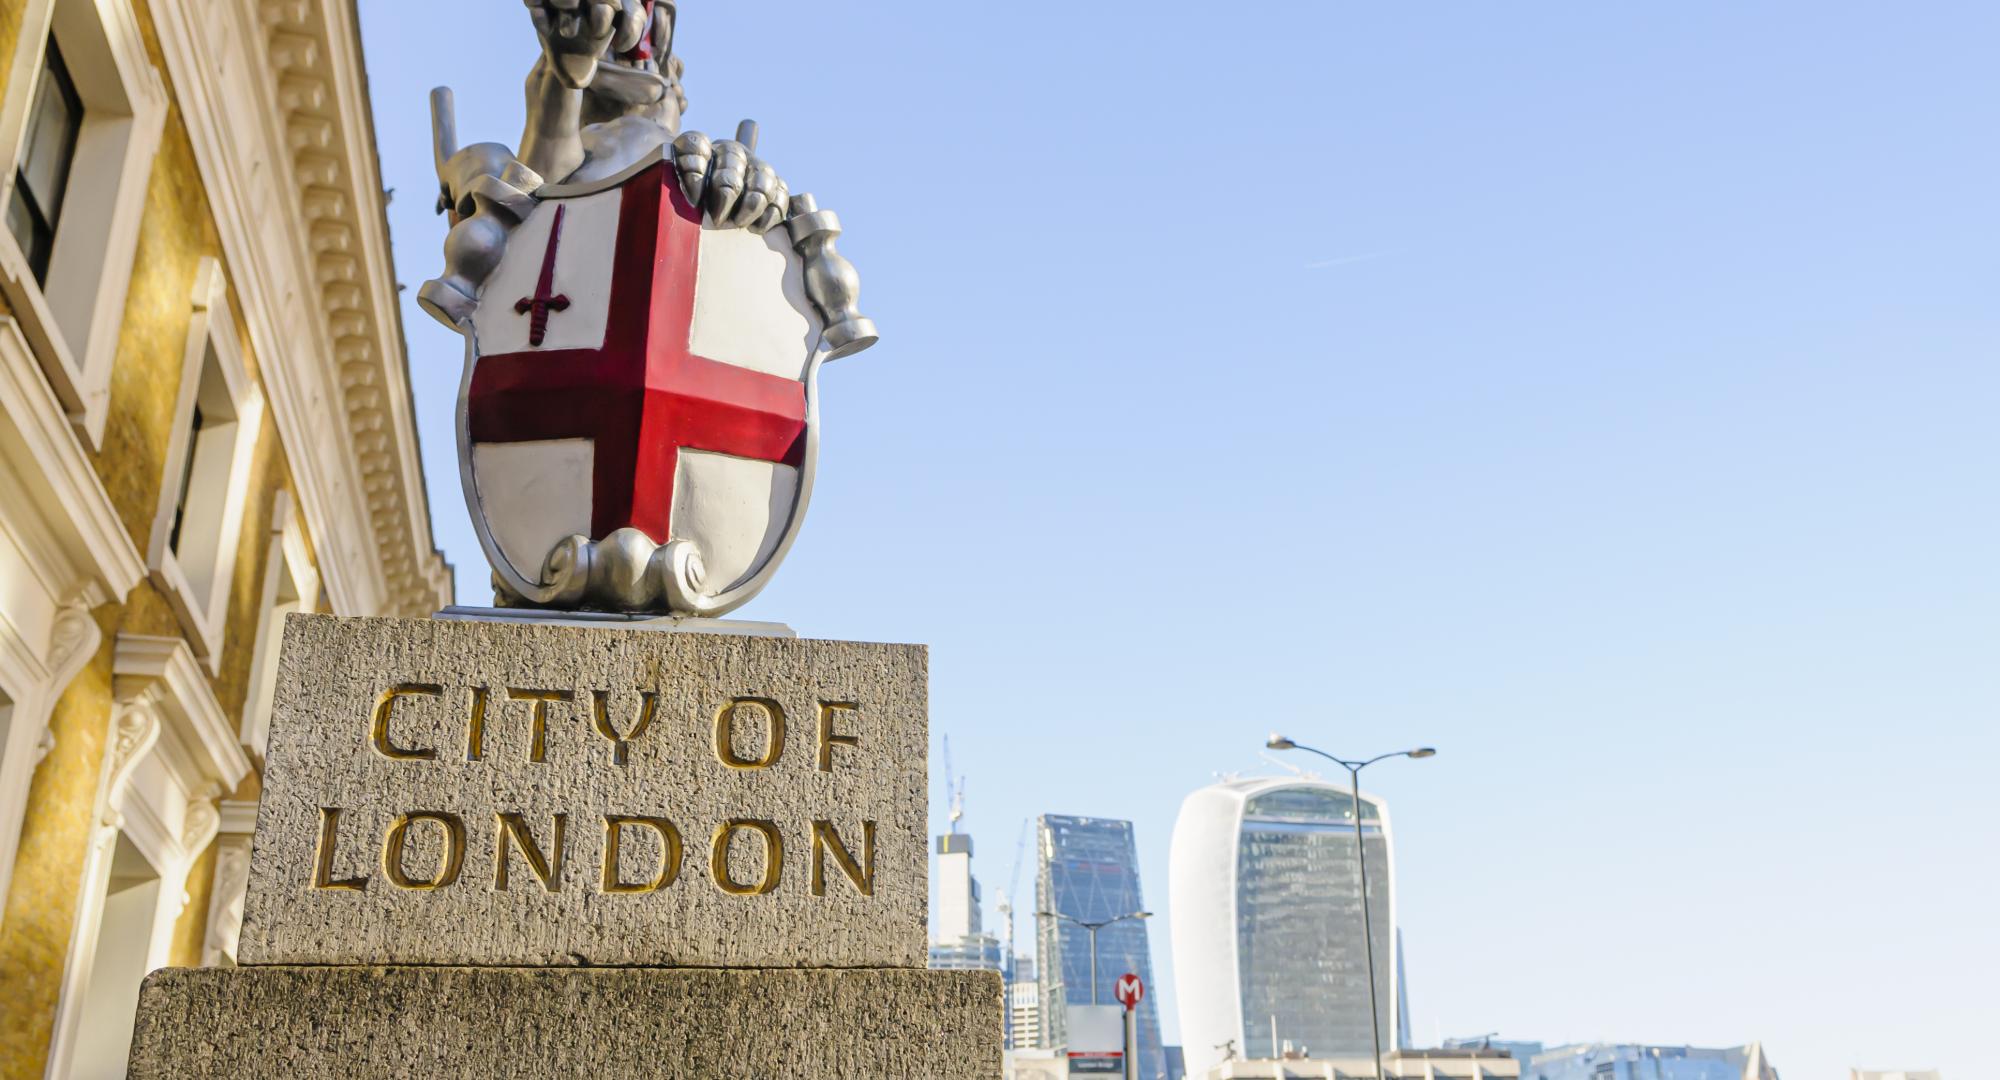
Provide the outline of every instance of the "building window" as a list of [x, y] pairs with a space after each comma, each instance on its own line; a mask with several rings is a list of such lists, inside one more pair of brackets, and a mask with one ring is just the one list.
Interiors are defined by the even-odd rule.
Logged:
[[153, 161], [160, 141], [167, 105], [166, 86], [153, 66], [132, 4], [78, 0], [25, 0], [15, 11], [21, 28], [0, 97], [0, 200], [8, 227], [0, 233], [0, 290], [55, 395], [90, 447], [97, 446], [107, 415], [109, 387]]
[[55, 42], [51, 41], [44, 54], [44, 69], [30, 110], [23, 148], [17, 168], [13, 196], [7, 207], [7, 221], [38, 284], [46, 283], [48, 267], [83, 118], [83, 104]]
[[288, 615], [315, 611], [320, 584], [290, 494], [282, 491], [277, 496], [265, 564], [259, 620], [248, 694], [242, 715], [241, 742], [257, 760], [263, 761], [275, 694], [285, 622]]
[[82, 1007], [82, 1023], [69, 1075], [80, 1077], [123, 1076], [133, 1036], [140, 985], [161, 951], [158, 940], [164, 922], [170, 928], [172, 918], [163, 916], [161, 875], [127, 835], [120, 832], [115, 840]]
[[213, 672], [218, 669], [223, 625], [239, 539], [262, 403], [243, 361], [219, 263], [205, 258], [198, 272], [183, 369], [175, 435], [169, 447], [148, 559], [156, 583], [167, 595], [197, 652]]

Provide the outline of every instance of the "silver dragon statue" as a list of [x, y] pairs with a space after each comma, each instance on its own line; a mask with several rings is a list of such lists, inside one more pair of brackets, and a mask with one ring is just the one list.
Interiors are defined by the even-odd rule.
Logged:
[[825, 343], [835, 357], [859, 351], [877, 341], [875, 326], [857, 310], [858, 274], [832, 247], [838, 221], [816, 207], [810, 195], [793, 196], [778, 172], [755, 154], [756, 126], [746, 120], [735, 139], [711, 139], [698, 131], [679, 132], [687, 101], [681, 85], [682, 62], [672, 54], [676, 16], [674, 0], [525, 0], [542, 52], [526, 79], [526, 119], [518, 153], [497, 142], [458, 146], [451, 90], [437, 88], [431, 95], [435, 159], [441, 189], [436, 209], [452, 222], [445, 244], [445, 273], [419, 287], [418, 303], [446, 326], [459, 329], [477, 306], [480, 286], [502, 259], [509, 234], [535, 206], [540, 188], [612, 178], [666, 145], [684, 194], [716, 226], [740, 227], [759, 235], [784, 224], [807, 263], [807, 291], [825, 319]]

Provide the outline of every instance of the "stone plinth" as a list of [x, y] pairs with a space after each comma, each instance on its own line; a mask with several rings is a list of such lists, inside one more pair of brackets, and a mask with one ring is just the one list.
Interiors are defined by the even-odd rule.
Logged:
[[368, 964], [922, 968], [926, 955], [926, 650], [913, 646], [494, 623], [294, 616], [287, 623], [239, 955], [244, 964]]
[[907, 1077], [989, 1079], [1001, 1073], [1001, 983], [997, 973], [900, 969], [792, 970], [267, 967], [157, 971], [142, 990], [129, 1076], [136, 1078], [283, 1077], [298, 1080], [352, 1080], [356, 1077], [589, 1077], [593, 1080], [737, 1077]]

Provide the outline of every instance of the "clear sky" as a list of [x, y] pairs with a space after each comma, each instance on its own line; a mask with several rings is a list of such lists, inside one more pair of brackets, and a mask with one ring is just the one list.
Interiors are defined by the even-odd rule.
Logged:
[[[1393, 810], [1414, 1033], [1729, 1045], [1760, 1038], [1789, 1080], [1845, 1077], [1848, 1066], [1940, 1066], [1954, 1080], [1990, 1074], [2000, 1000], [1995, 756], [2000, 750], [2000, 437], [1998, 6], [1988, 3], [1017, 3], [684, 1], [680, 32], [693, 126], [717, 134], [756, 117], [766, 158], [843, 217], [882, 345], [826, 371], [822, 475], [802, 540], [768, 592], [741, 615], [787, 621], [807, 635], [929, 643], [934, 732], [950, 733], [989, 897], [1005, 884], [1020, 821], [1042, 811], [1125, 817], [1136, 822], [1168, 1036], [1174, 1035], [1165, 866], [1179, 801], [1222, 770], [1256, 771], [1269, 728], [1354, 756], [1430, 742], [1441, 756], [1369, 774]], [[455, 86], [463, 138], [516, 141], [534, 38], [518, 0], [360, 0], [404, 299], [440, 265], [424, 92]], [[407, 302], [404, 311], [438, 534], [468, 602], [485, 602], [486, 570], [463, 514], [450, 427], [461, 345]], [[942, 771], [933, 750], [934, 828], [943, 827]]]

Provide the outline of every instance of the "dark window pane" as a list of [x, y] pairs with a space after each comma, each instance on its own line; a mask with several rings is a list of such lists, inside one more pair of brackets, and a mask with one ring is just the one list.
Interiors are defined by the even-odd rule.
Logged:
[[55, 41], [51, 37], [45, 50], [44, 67], [31, 109], [16, 178], [15, 196], [7, 209], [8, 225], [25, 253], [38, 281], [45, 279], [83, 117], [83, 106]]
[[200, 405], [196, 403], [192, 417], [192, 428], [183, 466], [173, 523], [170, 530], [169, 547], [178, 555], [182, 527], [185, 520], [197, 453], [203, 436], [204, 418]]

